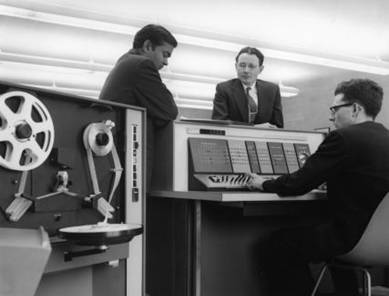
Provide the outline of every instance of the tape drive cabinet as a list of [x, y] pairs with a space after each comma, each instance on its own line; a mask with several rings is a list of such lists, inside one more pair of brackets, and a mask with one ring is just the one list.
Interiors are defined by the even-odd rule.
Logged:
[[[144, 172], [145, 152], [144, 148], [145, 110], [139, 108], [117, 103], [91, 99], [3, 82], [0, 83], [0, 227], [9, 231], [20, 229], [37, 229], [41, 227], [49, 234], [52, 251], [45, 272], [70, 269], [76, 256], [87, 255], [82, 259], [85, 265], [118, 260], [114, 251], [115, 246], [126, 244], [127, 250], [123, 252], [132, 254], [124, 262], [123, 285], [118, 295], [128, 293], [131, 289], [131, 295], [142, 295], [143, 261], [143, 242], [142, 233], [144, 222]], [[60, 251], [63, 257], [64, 242], [83, 247], [81, 252], [67, 250], [69, 265], [63, 266], [64, 262], [56, 263], [55, 255]], [[94, 286], [95, 295], [106, 295], [103, 288], [101, 292]], [[80, 280], [75, 275], [70, 281]], [[92, 287], [98, 280], [92, 279]], [[67, 285], [64, 277], [63, 285]], [[46, 287], [51, 285], [47, 282]]]

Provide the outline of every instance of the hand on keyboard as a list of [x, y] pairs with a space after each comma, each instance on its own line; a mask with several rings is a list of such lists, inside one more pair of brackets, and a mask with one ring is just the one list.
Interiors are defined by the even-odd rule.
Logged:
[[267, 180], [263, 177], [256, 174], [250, 173], [252, 174], [246, 174], [249, 178], [247, 182], [246, 183], [247, 188], [252, 191], [259, 190], [259, 191], [263, 191], [263, 182]]

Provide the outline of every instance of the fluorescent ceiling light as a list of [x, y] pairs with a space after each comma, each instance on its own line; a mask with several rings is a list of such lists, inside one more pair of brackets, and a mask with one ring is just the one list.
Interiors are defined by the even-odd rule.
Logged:
[[35, 10], [20, 8], [15, 7], [7, 5], [0, 5], [0, 15], [8, 16], [13, 17], [43, 22], [68, 26], [76, 27], [95, 30], [115, 33], [129, 35], [127, 34], [134, 35], [139, 29], [139, 27], [127, 25], [117, 24], [113, 22], [109, 22], [69, 16], [58, 14], [42, 12]]
[[299, 89], [295, 87], [289, 86], [284, 85], [280, 80], [279, 84], [281, 95], [281, 97], [287, 98], [297, 96], [299, 93]]
[[192, 99], [184, 98], [176, 98], [175, 100], [178, 105], [182, 107], [183, 106], [195, 106], [200, 107], [203, 109], [205, 109], [212, 110], [213, 104], [213, 102], [211, 101], [204, 101]]
[[[98, 64], [94, 62], [82, 62], [65, 59], [49, 58], [31, 55], [22, 54], [6, 53], [0, 51], [0, 59], [5, 64], [16, 64], [20, 70], [22, 63], [31, 65], [28, 71], [45, 73], [45, 75], [31, 75], [26, 73], [26, 75], [33, 77], [49, 77], [50, 81], [67, 81], [71, 78], [80, 82], [87, 81], [95, 81], [91, 74], [98, 75], [100, 85], [113, 65], [102, 64]], [[202, 75], [195, 75], [179, 73], [174, 73], [167, 68], [159, 73], [172, 92], [181, 96], [194, 98], [197, 96], [200, 100], [213, 99], [216, 84], [226, 79]], [[290, 97], [298, 95], [299, 89], [284, 85], [280, 82], [279, 86], [282, 97]]]
[[270, 49], [262, 49], [265, 56], [273, 57], [279, 59], [287, 60], [304, 63], [324, 66], [356, 71], [374, 74], [383, 75], [389, 75], [389, 63], [384, 61], [369, 59], [358, 57], [325, 54], [318, 56], [315, 55], [306, 53], [307, 54], [298, 53], [291, 51], [285, 51]]
[[23, 85], [34, 87], [37, 87], [43, 89], [58, 91], [58, 92], [65, 93], [82, 96], [95, 99], [99, 99], [98, 98], [100, 92], [98, 91], [88, 90], [80, 88], [62, 87], [57, 86], [54, 84], [50, 86], [27, 83], [23, 83]]
[[[203, 37], [210, 34], [207, 32], [198, 32], [188, 33], [190, 30], [185, 29], [185, 34], [180, 33], [178, 27], [175, 34], [180, 43], [234, 52], [236, 52], [247, 44], [251, 44], [261, 49], [266, 57], [297, 62], [337, 68], [375, 74], [382, 75], [389, 75], [389, 63], [384, 61], [369, 59], [358, 57], [352, 57], [330, 54], [317, 54], [306, 52], [302, 53], [294, 49], [283, 50], [264, 47], [260, 46], [260, 42], [255, 40], [241, 40], [240, 42], [220, 40], [215, 38]], [[128, 35], [133, 35], [138, 31], [140, 27], [126, 24], [117, 24], [113, 19], [108, 21], [106, 19], [114, 16], [106, 16], [103, 21], [90, 19], [91, 14], [80, 17], [75, 17], [52, 13], [43, 12], [6, 5], [0, 5], [0, 14], [3, 15], [32, 20], [63, 25]], [[200, 34], [204, 36], [195, 36]], [[99, 15], [100, 19], [103, 16]]]
[[[197, 93], [199, 97], [209, 98], [211, 97], [213, 101], [216, 84], [225, 80], [226, 79], [221, 78], [198, 75], [183, 74], [181, 73], [163, 72], [162, 70], [161, 75], [165, 82], [172, 88], [177, 89], [177, 93], [183, 92], [192, 94], [196, 94], [195, 88], [199, 88]], [[279, 82], [281, 97], [286, 98], [297, 96], [299, 93], [299, 89], [295, 87], [285, 85], [281, 82]], [[174, 81], [170, 84], [168, 83], [171, 78]], [[188, 90], [184, 91], [186, 87]]]
[[171, 71], [168, 67], [164, 67], [160, 72], [161, 76], [165, 78], [165, 79], [169, 79], [181, 81], [202, 82], [210, 84], [216, 84], [224, 80], [223, 78], [207, 76], [203, 75], [195, 75], [189, 74], [175, 73]]
[[[381, 75], [389, 75], [389, 63], [380, 60], [376, 60], [359, 57], [353, 57], [349, 56], [324, 54], [316, 55], [308, 53], [299, 53], [292, 49], [289, 51], [266, 48], [259, 45], [257, 48], [261, 50], [264, 56], [271, 58], [290, 61], [336, 68], [362, 72]], [[178, 39], [182, 42], [188, 44], [234, 52], [239, 52], [239, 50], [248, 45], [230, 42], [184, 35], [180, 34], [176, 34]], [[253, 43], [252, 40], [247, 43]]]
[[66, 69], [64, 68], [85, 70], [86, 69], [92, 71], [101, 71], [105, 72], [110, 71], [113, 65], [104, 64], [95, 62], [91, 60], [89, 61], [81, 61], [70, 59], [66, 59], [49, 57], [45, 57], [36, 55], [28, 54], [24, 54], [9, 52], [4, 51], [0, 49], [0, 61], [5, 61], [9, 62], [33, 64], [51, 66]]

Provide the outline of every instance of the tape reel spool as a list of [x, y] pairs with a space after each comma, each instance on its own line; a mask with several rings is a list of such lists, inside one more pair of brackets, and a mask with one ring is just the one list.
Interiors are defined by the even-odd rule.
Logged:
[[111, 129], [114, 125], [114, 123], [110, 121], [105, 122], [93, 123], [88, 125], [84, 132], [83, 138], [85, 147], [91, 150], [98, 156], [104, 156], [111, 152], [113, 145], [113, 138]]
[[43, 103], [34, 96], [26, 92], [20, 91], [11, 91], [0, 95], [0, 166], [13, 170], [20, 171], [25, 171], [34, 169], [42, 164], [50, 154], [54, 141], [54, 127], [52, 119], [49, 112]]

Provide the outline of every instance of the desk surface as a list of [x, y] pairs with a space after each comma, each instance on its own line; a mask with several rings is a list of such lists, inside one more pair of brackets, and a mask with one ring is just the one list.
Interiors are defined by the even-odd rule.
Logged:
[[209, 201], [234, 202], [239, 201], [272, 201], [276, 202], [289, 201], [294, 201], [321, 200], [326, 198], [326, 191], [314, 190], [304, 195], [292, 197], [281, 197], [276, 194], [272, 193], [253, 192], [239, 191], [184, 191], [166, 191], [162, 190], [160, 191], [153, 191], [148, 194], [152, 197], [159, 197], [181, 199], [206, 200]]

